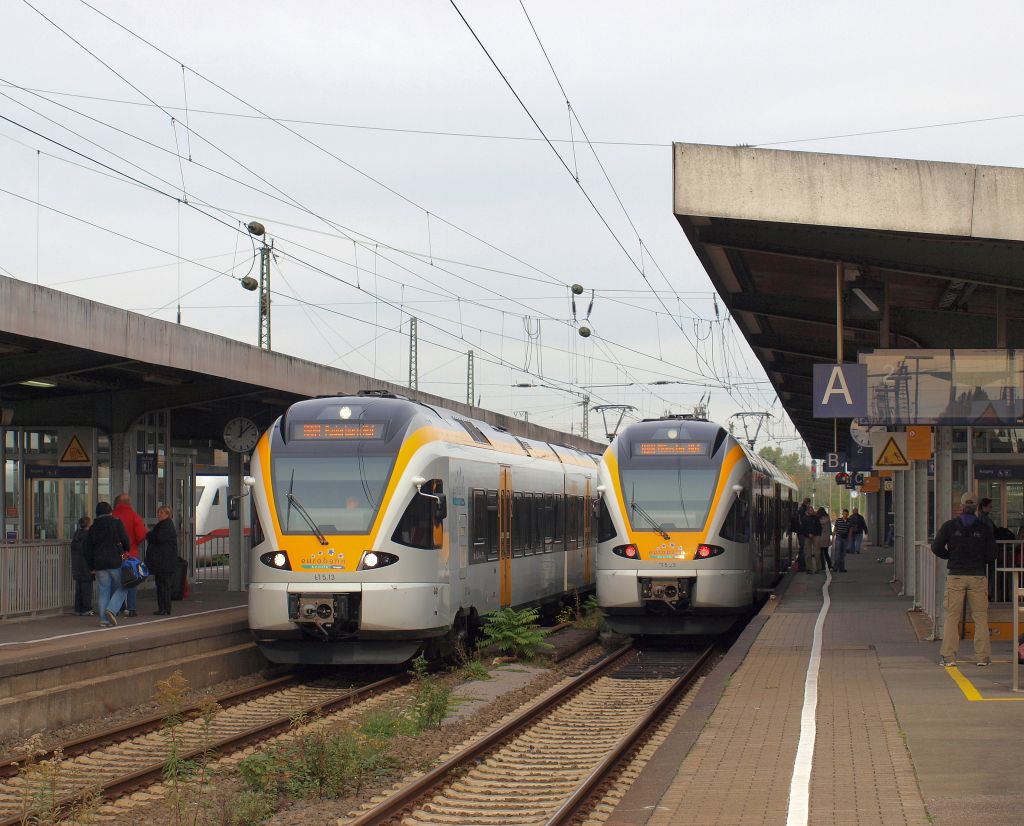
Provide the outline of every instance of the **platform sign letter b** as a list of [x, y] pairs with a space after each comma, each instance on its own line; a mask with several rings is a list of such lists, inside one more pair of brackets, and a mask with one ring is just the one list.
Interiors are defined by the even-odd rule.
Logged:
[[862, 417], [867, 415], [867, 366], [860, 364], [814, 364], [813, 369], [813, 414], [815, 418], [843, 418]]

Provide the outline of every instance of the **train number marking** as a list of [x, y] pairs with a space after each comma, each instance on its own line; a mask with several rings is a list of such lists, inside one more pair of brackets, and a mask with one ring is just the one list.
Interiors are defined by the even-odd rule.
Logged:
[[314, 574], [314, 581], [321, 582], [331, 582], [336, 581], [336, 576], [333, 574]]
[[658, 562], [657, 565], [658, 568], [676, 568], [678, 563], [674, 562]]

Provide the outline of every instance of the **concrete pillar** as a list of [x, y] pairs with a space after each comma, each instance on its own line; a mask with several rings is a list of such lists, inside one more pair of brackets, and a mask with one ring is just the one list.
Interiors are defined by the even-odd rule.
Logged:
[[242, 454], [234, 451], [228, 451], [228, 493], [229, 501], [238, 502], [237, 512], [238, 518], [229, 519], [229, 574], [228, 591], [243, 591], [242, 567], [243, 543], [243, 523], [240, 515], [248, 509], [242, 506], [241, 494], [242, 460]]
[[[952, 430], [948, 427], [937, 427], [935, 431], [935, 487], [934, 504], [936, 529], [951, 518], [952, 482]], [[941, 639], [943, 634], [943, 615], [942, 608], [946, 577], [946, 563], [935, 556], [932, 563], [936, 566], [935, 583], [935, 600], [936, 608], [933, 627], [935, 639]]]
[[[904, 490], [902, 519], [904, 527], [904, 558], [901, 579], [903, 586], [901, 595], [913, 595], [912, 585], [916, 560], [915, 538], [916, 538], [915, 523], [917, 490], [916, 479], [914, 469], [915, 462], [911, 462], [910, 469], [896, 474], [903, 479]], [[908, 583], [911, 583], [911, 590], [908, 590]]]
[[914, 565], [910, 570], [910, 579], [908, 585], [904, 588], [906, 593], [914, 597], [915, 607], [920, 607], [919, 585], [917, 576], [918, 564], [927, 564], [933, 556], [928, 550], [919, 554], [916, 543], [928, 541], [927, 530], [928, 496], [927, 461], [914, 461], [912, 471], [915, 478], [914, 523], [914, 538], [915, 544], [914, 557]]

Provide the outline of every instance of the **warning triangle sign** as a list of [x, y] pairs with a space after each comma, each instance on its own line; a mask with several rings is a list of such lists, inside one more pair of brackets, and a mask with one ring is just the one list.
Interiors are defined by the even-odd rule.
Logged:
[[875, 459], [875, 465], [879, 467], [900, 468], [905, 468], [909, 466], [909, 462], [895, 439], [890, 437], [887, 441], [881, 452]]
[[60, 459], [60, 463], [90, 463], [90, 458], [76, 435], [72, 435], [71, 439]]

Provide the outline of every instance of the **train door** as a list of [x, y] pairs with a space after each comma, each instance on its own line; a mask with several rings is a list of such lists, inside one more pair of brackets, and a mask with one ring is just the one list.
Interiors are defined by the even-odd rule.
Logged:
[[589, 584], [592, 580], [593, 521], [594, 517], [594, 511], [592, 495], [592, 480], [588, 477], [585, 481], [582, 514], [582, 527], [584, 545], [583, 568], [583, 582]]
[[512, 499], [511, 470], [509, 466], [501, 465], [500, 470], [500, 482], [498, 503], [499, 531], [499, 567], [500, 589], [500, 607], [509, 607], [512, 602], [512, 531], [511, 527], [512, 515]]

